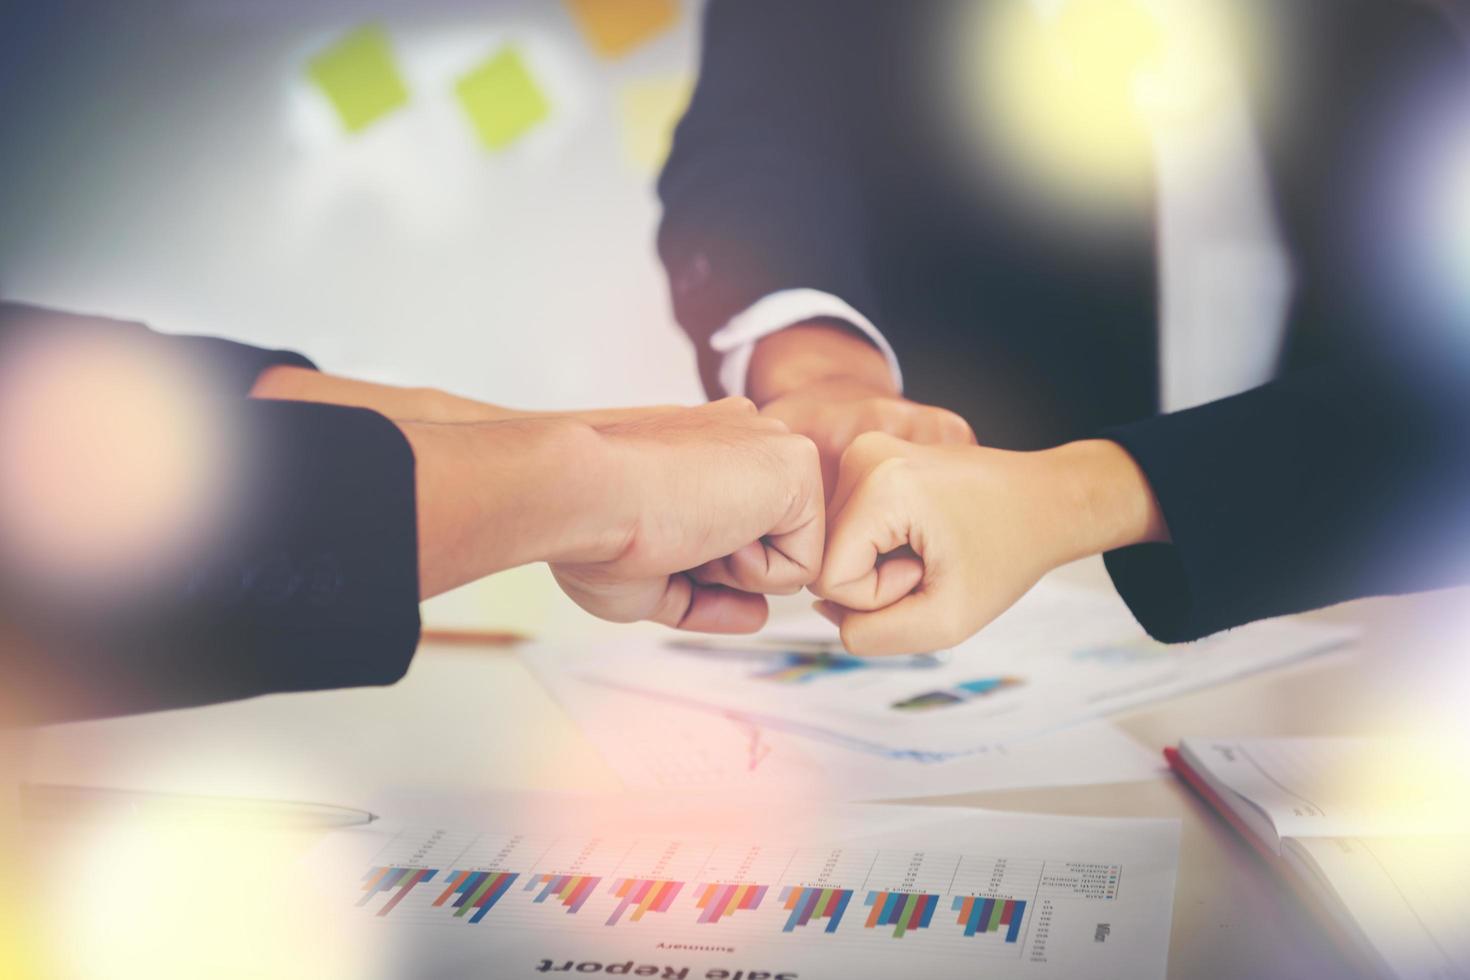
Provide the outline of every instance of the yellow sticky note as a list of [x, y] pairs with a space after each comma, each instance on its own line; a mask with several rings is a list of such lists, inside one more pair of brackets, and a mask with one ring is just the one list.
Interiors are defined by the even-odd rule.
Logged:
[[308, 66], [308, 75], [330, 100], [348, 132], [358, 132], [407, 103], [408, 91], [396, 67], [387, 33], [374, 23], [355, 30], [312, 58]]
[[506, 46], [481, 65], [461, 78], [456, 85], [456, 94], [475, 127], [481, 141], [488, 149], [501, 150], [511, 145], [550, 115], [550, 103], [530, 73], [519, 51], [512, 46]]
[[678, 0], [566, 0], [568, 6], [594, 49], [605, 58], [620, 57], [667, 29], [678, 19]]
[[620, 92], [619, 103], [623, 134], [623, 151], [628, 162], [643, 173], [654, 174], [661, 168], [670, 150], [674, 128], [688, 105], [693, 89], [693, 82], [688, 76], [675, 78], [644, 80], [627, 84]]

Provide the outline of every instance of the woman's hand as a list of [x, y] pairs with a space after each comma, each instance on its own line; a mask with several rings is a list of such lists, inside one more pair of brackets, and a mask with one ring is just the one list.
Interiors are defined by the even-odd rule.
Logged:
[[857, 655], [926, 652], [954, 645], [981, 629], [1028, 591], [1047, 571], [1079, 558], [1137, 542], [1167, 540], [1167, 530], [1143, 473], [1121, 447], [1106, 441], [1079, 442], [1043, 452], [1018, 453], [975, 447], [918, 446], [879, 433], [859, 437], [843, 456], [836, 492], [829, 508], [827, 550], [814, 591], [827, 600], [818, 607], [839, 625], [845, 647]]

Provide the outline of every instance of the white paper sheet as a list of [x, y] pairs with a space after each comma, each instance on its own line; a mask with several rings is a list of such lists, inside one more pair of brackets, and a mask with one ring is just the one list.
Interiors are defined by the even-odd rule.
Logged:
[[1007, 742], [969, 742], [961, 753], [948, 758], [759, 712], [741, 712], [659, 691], [586, 678], [582, 672], [596, 661], [598, 652], [587, 648], [543, 647], [525, 650], [526, 663], [630, 788], [725, 793], [797, 792], [806, 797], [850, 801], [932, 796], [1040, 785], [1082, 785], [1143, 780], [1164, 773], [1163, 760], [1109, 724], [1095, 721], [1061, 732]]
[[1470, 859], [1470, 837], [1450, 836], [1355, 838], [1304, 838], [1287, 841], [1286, 854], [1326, 884], [1324, 901], [1339, 903], [1346, 916], [1349, 933], [1360, 937], [1382, 976], [1410, 980], [1459, 980], [1470, 976], [1470, 885], [1464, 871]]
[[1470, 761], [1457, 744], [1424, 738], [1298, 737], [1294, 738], [1186, 738], [1180, 744], [1186, 760], [1207, 778], [1243, 798], [1266, 818], [1279, 838], [1324, 837], [1358, 837], [1461, 833], [1467, 827], [1466, 806], [1470, 804]]
[[1176, 821], [1042, 817], [952, 808], [862, 807], [793, 810], [756, 801], [699, 815], [637, 816], [626, 800], [567, 800], [549, 812], [522, 805], [465, 823], [451, 816], [440, 825], [336, 832], [310, 868], [322, 898], [338, 910], [331, 926], [348, 930], [372, 977], [517, 979], [569, 973], [716, 980], [855, 980], [869, 977], [1128, 978], [1164, 977], [1180, 831]]
[[[594, 651], [562, 652], [559, 667], [600, 682], [645, 690], [840, 732], [854, 737], [948, 757], [999, 742], [1042, 733], [1307, 657], [1347, 642], [1352, 630], [1287, 620], [1260, 623], [1187, 645], [1165, 646], [1148, 639], [1116, 595], [1051, 581], [1043, 583], [981, 633], [940, 657], [895, 662], [853, 659], [838, 652], [813, 655], [811, 641], [821, 635], [807, 623], [775, 623], [765, 632], [775, 637], [794, 632], [802, 642], [785, 651], [761, 638], [745, 645], [684, 639], [658, 645], [645, 638], [619, 641]], [[825, 628], [830, 650], [840, 651], [833, 630]], [[534, 653], [527, 660], [545, 676]]]

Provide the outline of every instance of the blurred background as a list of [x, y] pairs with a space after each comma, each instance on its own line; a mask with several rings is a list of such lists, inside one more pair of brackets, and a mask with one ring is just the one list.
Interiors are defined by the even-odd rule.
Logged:
[[[212, 334], [300, 351], [331, 372], [408, 385], [430, 385], [517, 408], [559, 408], [702, 401], [689, 346], [673, 321], [653, 242], [658, 215], [653, 183], [693, 80], [700, 0], [439, 0], [392, 4], [335, 0], [152, 0], [106, 3], [63, 2], [18, 4], [0, 16], [0, 291], [6, 298], [144, 321], [161, 331]], [[539, 567], [434, 602], [424, 612], [429, 623], [537, 627], [561, 598]]]
[[[16, 300], [142, 321], [161, 331], [210, 334], [300, 351], [334, 373], [405, 385], [428, 385], [521, 409], [702, 401], [689, 345], [674, 323], [653, 242], [659, 214], [653, 183], [696, 73], [703, 0], [144, 0], [0, 2], [0, 295]], [[419, 746], [397, 744], [390, 725], [358, 732], [327, 710], [320, 727], [336, 735], [309, 752], [287, 708], [265, 721], [170, 739], [179, 759], [151, 755], [152, 742], [109, 737], [88, 765], [136, 776], [194, 778], [232, 792], [321, 783], [362, 747], [434, 782], [450, 763], [418, 758]], [[59, 920], [54, 946], [99, 958], [121, 949], [137, 962], [89, 975], [146, 975], [159, 929], [134, 928], [148, 912], [110, 904], [149, 876], [183, 904], [228, 880], [254, 882], [262, 853], [233, 848], [226, 865], [205, 863], [223, 849], [207, 833], [171, 852], [179, 867], [158, 874], [151, 846], [100, 838], [55, 879], [56, 901], [107, 934], [90, 955]], [[1172, 160], [1207, 208], [1175, 212], [1199, 219], [1166, 229], [1166, 236], [1219, 238], [1230, 260], [1206, 249], [1213, 301], [1182, 315], [1265, 321], [1283, 314], [1285, 286], [1269, 218], [1230, 205], [1206, 138]], [[536, 566], [509, 572], [425, 604], [427, 626], [567, 633], [596, 630]], [[568, 787], [613, 778], [570, 732], [537, 748], [524, 736], [545, 698], [502, 717], [477, 719], [475, 744], [508, 757], [505, 784], [542, 786], [550, 770]], [[1436, 617], [1411, 618], [1428, 671], [1446, 663], [1437, 711], [1463, 716], [1465, 610], [1447, 598]], [[213, 950], [265, 932], [250, 887], [235, 890], [198, 948]], [[1426, 711], [1409, 690], [1414, 661], [1371, 689], [1385, 717]], [[462, 717], [479, 712], [478, 692], [504, 683], [515, 666], [491, 663], [463, 694]], [[1283, 688], [1261, 703], [1257, 724], [1297, 714], [1298, 688]], [[322, 939], [305, 921], [289, 921], [282, 950], [312, 950]], [[0, 887], [0, 978], [15, 923]], [[1218, 372], [1225, 353], [1202, 349], [1194, 361]], [[1400, 0], [1443, 5], [1464, 19], [1470, 0]], [[1231, 710], [1205, 719], [1226, 728], [1240, 721]], [[1206, 376], [1193, 389], [1215, 395], [1221, 378]], [[311, 962], [296, 975], [325, 975]], [[446, 725], [445, 741], [466, 736]], [[289, 920], [291, 908], [264, 910]]]

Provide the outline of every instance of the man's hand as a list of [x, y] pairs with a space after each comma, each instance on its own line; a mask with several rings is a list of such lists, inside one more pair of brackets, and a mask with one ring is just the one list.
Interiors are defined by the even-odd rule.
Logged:
[[847, 378], [831, 378], [814, 382], [767, 403], [762, 409], [763, 415], [781, 420], [794, 432], [807, 436], [816, 444], [821, 457], [824, 482], [830, 494], [835, 492], [838, 467], [843, 454], [857, 437], [865, 433], [880, 432], [915, 443], [938, 445], [974, 445], [975, 438], [968, 423], [959, 415], [944, 409], [909, 401], [882, 388], [874, 388], [863, 382]]
[[625, 530], [614, 554], [552, 562], [553, 573], [566, 593], [590, 613], [615, 621], [650, 620], [686, 629], [714, 632], [751, 632], [763, 625], [768, 611], [763, 593], [794, 593], [812, 581], [820, 568], [824, 535], [823, 495], [815, 445], [774, 419], [762, 418], [745, 399], [729, 399], [696, 409], [652, 414], [632, 421], [598, 427], [602, 443], [599, 490], [612, 526]]
[[974, 447], [923, 447], [878, 434], [859, 436], [843, 456], [837, 488], [829, 510], [827, 550], [821, 575], [812, 590], [827, 600], [818, 607], [839, 625], [845, 647], [857, 655], [926, 652], [950, 646], [977, 632], [1027, 592], [1047, 571], [1079, 558], [1137, 542], [1167, 540], [1168, 533], [1150, 487], [1136, 464], [1120, 446], [1106, 441], [1079, 442], [1039, 453], [1017, 453]]
[[829, 496], [835, 489], [838, 464], [844, 452], [857, 436], [867, 432], [882, 432], [917, 443], [944, 445], [972, 445], [976, 440], [966, 420], [951, 411], [906, 400], [897, 389], [884, 357], [872, 344], [848, 328], [820, 323], [796, 325], [762, 339], [752, 357], [747, 388], [766, 416], [782, 420], [792, 431], [811, 438], [820, 452], [825, 485]]

